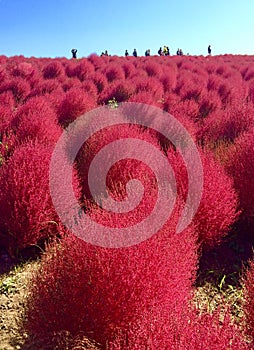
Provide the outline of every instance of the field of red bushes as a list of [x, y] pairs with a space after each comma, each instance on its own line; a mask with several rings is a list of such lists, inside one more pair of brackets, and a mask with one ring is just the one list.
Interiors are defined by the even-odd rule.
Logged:
[[[56, 335], [67, 332], [71, 338], [85, 337], [98, 343], [101, 349], [143, 350], [147, 349], [184, 350], [250, 350], [254, 348], [254, 261], [250, 260], [242, 269], [238, 282], [243, 290], [242, 305], [244, 316], [237, 323], [228, 307], [222, 315], [223, 304], [212, 313], [200, 311], [192, 302], [201, 262], [234, 236], [239, 242], [248, 240], [252, 248], [254, 238], [254, 56], [225, 56], [110, 57], [91, 56], [83, 59], [6, 57], [0, 57], [0, 249], [14, 259], [36, 246], [44, 252], [39, 255], [39, 266], [33, 274], [21, 328], [31, 337], [46, 339], [50, 349], [87, 349], [81, 345], [56, 345]], [[82, 211], [105, 226], [133, 226], [150, 214], [156, 197], [153, 174], [144, 162], [128, 158], [118, 162], [110, 169], [107, 181], [108, 193], [120, 202], [126, 198], [126, 183], [131, 179], [139, 179], [144, 186], [144, 198], [130, 215], [106, 213], [93, 200], [88, 181], [89, 165], [100, 149], [114, 140], [133, 138], [150, 143], [164, 155], [174, 171], [177, 188], [177, 199], [174, 209], [161, 229], [150, 238], [136, 245], [122, 248], [108, 248], [92, 245], [79, 239], [62, 224], [53, 205], [49, 184], [50, 161], [56, 144], [63, 131], [80, 116], [100, 106], [117, 109], [122, 102], [133, 102], [154, 106], [174, 116], [186, 129], [197, 146], [203, 169], [203, 190], [199, 207], [190, 225], [179, 234], [175, 233], [188, 190], [188, 174], [179, 150], [161, 135], [152, 130], [135, 125], [113, 126], [89, 138], [78, 152], [73, 171], [73, 183]]]

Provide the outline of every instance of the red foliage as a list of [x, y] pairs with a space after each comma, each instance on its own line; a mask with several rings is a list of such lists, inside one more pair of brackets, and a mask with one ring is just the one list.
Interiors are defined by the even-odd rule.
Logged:
[[101, 68], [105, 66], [106, 64], [105, 60], [100, 56], [95, 55], [97, 54], [92, 54], [86, 59], [91, 63], [92, 63], [95, 69], [96, 70]]
[[[202, 196], [198, 210], [193, 221], [200, 241], [205, 249], [209, 248], [209, 249], [217, 245], [228, 232], [231, 226], [235, 221], [238, 216], [237, 213], [237, 198], [234, 190], [232, 181], [225, 171], [222, 165], [215, 161], [214, 156], [210, 153], [205, 153], [199, 148], [199, 153], [202, 161], [203, 169], [203, 185]], [[168, 151], [168, 156], [170, 163], [173, 168], [176, 175], [179, 195], [185, 200], [189, 186], [187, 171], [184, 163], [179, 154], [174, 152], [173, 152], [171, 148]], [[198, 179], [198, 173], [196, 177]]]
[[176, 76], [176, 72], [174, 72], [173, 70], [168, 72], [167, 73], [162, 75], [160, 79], [161, 83], [162, 82], [164, 89], [165, 92], [169, 92], [175, 89], [177, 80]]
[[23, 102], [30, 92], [30, 85], [26, 80], [19, 77], [15, 78], [13, 78], [0, 85], [0, 93], [2, 93], [6, 91], [11, 91], [15, 100], [15, 103], [18, 104]]
[[[119, 249], [108, 249], [92, 246], [71, 236], [64, 237], [62, 243], [49, 248], [42, 261], [41, 266], [32, 283], [28, 314], [28, 330], [34, 334], [49, 337], [54, 332], [66, 330], [75, 335], [81, 331], [105, 345], [107, 341], [114, 338], [114, 334], [120, 330], [126, 331], [131, 324], [155, 307], [163, 308], [166, 304], [169, 308], [180, 310], [185, 306], [189, 298], [191, 287], [195, 273], [197, 258], [195, 244], [195, 236], [190, 228], [177, 236], [174, 231], [178, 216], [176, 211], [175, 214], [162, 230], [149, 239], [135, 246]], [[46, 318], [47, 322], [43, 322]]]
[[96, 84], [92, 81], [90, 80], [89, 80], [82, 82], [81, 87], [81, 89], [82, 89], [88, 93], [96, 102], [97, 98], [98, 93]]
[[227, 171], [232, 177], [234, 182], [234, 186], [238, 194], [240, 202], [240, 208], [242, 211], [242, 217], [244, 220], [254, 226], [254, 210], [253, 206], [254, 200], [254, 184], [253, 180], [254, 158], [254, 128], [251, 131], [239, 137], [235, 143], [235, 147], [231, 149], [230, 156], [226, 166]]
[[117, 102], [121, 102], [128, 101], [128, 100], [133, 94], [135, 90], [135, 86], [134, 88], [133, 85], [130, 81], [116, 81], [112, 83], [100, 94], [99, 103], [102, 104], [107, 104], [110, 99], [111, 101], [114, 97], [115, 98]]
[[61, 90], [60, 84], [56, 79], [52, 79], [44, 80], [41, 79], [35, 83], [32, 89], [30, 94], [29, 95], [29, 99], [30, 97], [41, 96], [46, 95], [58, 90], [59, 89]]
[[232, 142], [238, 137], [245, 132], [251, 129], [254, 125], [254, 120], [253, 115], [254, 111], [252, 103], [243, 103], [233, 104], [224, 111], [219, 109], [215, 111], [210, 113], [206, 119], [204, 124], [200, 128], [199, 133], [199, 137], [203, 144], [216, 143], [219, 141], [227, 141]]
[[53, 60], [53, 61], [46, 65], [43, 69], [43, 75], [44, 79], [54, 79], [60, 76], [65, 74], [64, 69], [62, 65], [59, 61], [55, 60]]
[[136, 69], [134, 65], [130, 62], [127, 62], [123, 63], [122, 67], [125, 73], [125, 78], [131, 78], [134, 74], [135, 76], [136, 70]]
[[156, 100], [162, 99], [162, 98], [164, 94], [164, 90], [162, 84], [157, 78], [153, 77], [137, 77], [139, 78], [134, 78], [131, 80], [136, 87], [136, 91], [137, 93], [141, 92], [145, 92], [150, 93], [154, 96], [154, 102], [158, 102]]
[[27, 144], [17, 149], [9, 160], [0, 169], [0, 182], [1, 186], [0, 201], [0, 206], [1, 216], [0, 221], [1, 231], [1, 242], [10, 252], [14, 253], [19, 249], [38, 243], [39, 240], [46, 237], [50, 234], [50, 229], [53, 221], [57, 221], [57, 217], [52, 204], [49, 189], [48, 170], [49, 172], [49, 163], [51, 155], [51, 149], [38, 145]]
[[27, 79], [34, 75], [35, 71], [35, 67], [30, 63], [26, 62], [21, 62], [15, 67], [12, 73], [14, 77], [15, 76], [18, 77], [27, 78]]
[[125, 75], [124, 71], [121, 66], [115, 63], [110, 63], [105, 69], [104, 73], [107, 78], [108, 82], [112, 82], [116, 80], [123, 80], [125, 79]]
[[[142, 129], [138, 126], [125, 124], [119, 124], [121, 125], [106, 128], [94, 134], [85, 143], [80, 150], [77, 156], [77, 160], [78, 170], [81, 181], [83, 191], [83, 195], [87, 198], [91, 198], [88, 182], [88, 174], [91, 162], [97, 153], [105, 146], [115, 141], [122, 139], [131, 139], [129, 138], [143, 140], [160, 149], [160, 147], [156, 135]], [[145, 171], [148, 171], [144, 164], [132, 164], [132, 158], [130, 161], [122, 164], [114, 169], [115, 171], [111, 172], [111, 178], [112, 182], [116, 181], [115, 186], [122, 180], [122, 184], [125, 185], [129, 177], [135, 178], [134, 171], [140, 180], [141, 177], [143, 181], [145, 177], [150, 183], [150, 187], [153, 179], [149, 179], [149, 176], [145, 175]], [[101, 168], [97, 170], [99, 175], [104, 167], [104, 164], [101, 164]]]
[[102, 73], [97, 72], [93, 75], [92, 79], [96, 86], [99, 94], [100, 93], [105, 89], [105, 88], [108, 84], [108, 82], [106, 78]]
[[9, 107], [4, 105], [0, 105], [0, 134], [1, 138], [2, 136], [5, 132], [11, 121], [13, 117], [13, 115]]
[[96, 107], [96, 102], [88, 93], [81, 89], [74, 89], [74, 88], [67, 91], [63, 99], [58, 108], [57, 114], [58, 116], [58, 120], [60, 124], [66, 127], [69, 123], [74, 121], [78, 117], [90, 110]]
[[161, 99], [156, 99], [154, 98], [154, 94], [151, 92], [145, 91], [141, 91], [139, 92], [134, 94], [129, 98], [128, 102], [134, 102], [139, 103], [156, 106], [157, 107], [162, 107], [163, 103], [163, 100]]
[[81, 59], [74, 69], [74, 76], [75, 76], [81, 81], [91, 78], [91, 77], [94, 72], [94, 66], [86, 59]]
[[143, 350], [150, 349], [173, 350], [201, 350], [205, 349], [214, 350], [223, 350], [227, 349], [234, 350], [251, 350], [251, 348], [244, 339], [241, 329], [230, 321], [230, 315], [226, 313], [222, 321], [218, 311], [211, 314], [198, 315], [198, 311], [185, 309], [180, 312], [170, 312], [167, 308], [163, 310], [154, 309], [155, 311], [146, 314], [134, 324], [131, 324], [127, 332], [123, 332], [119, 331], [119, 333], [115, 340], [108, 346], [108, 350]]
[[148, 76], [152, 77], [156, 77], [156, 78], [160, 79], [160, 76], [161, 78], [163, 72], [162, 69], [161, 65], [157, 63], [150, 60], [147, 60], [147, 61], [144, 66], [145, 71], [147, 72]]
[[23, 105], [18, 109], [12, 121], [10, 128], [15, 132], [16, 138], [16, 145], [22, 143], [26, 142], [28, 140], [36, 140], [42, 143], [49, 144], [55, 144], [60, 136], [62, 131], [60, 127], [57, 123], [57, 119], [56, 114], [45, 97], [40, 96], [31, 98]]

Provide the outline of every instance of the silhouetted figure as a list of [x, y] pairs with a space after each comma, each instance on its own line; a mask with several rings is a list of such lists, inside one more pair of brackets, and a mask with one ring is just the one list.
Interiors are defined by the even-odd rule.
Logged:
[[208, 54], [211, 55], [211, 45], [209, 45], [208, 48]]
[[170, 51], [168, 46], [165, 46], [165, 51], [164, 55], [167, 56], [171, 55], [170, 54]]
[[77, 49], [73, 49], [71, 51], [72, 55], [73, 56], [71, 57], [76, 59], [77, 57]]
[[179, 57], [180, 54], [180, 50], [179, 47], [176, 53]]
[[181, 57], [182, 54], [183, 56], [183, 52], [181, 48], [179, 53]]
[[149, 49], [145, 51], [145, 55], [146, 57], [150, 56], [150, 49]]
[[128, 50], [125, 50], [125, 57], [128, 57], [129, 55]]
[[161, 56], [162, 56], [163, 53], [162, 48], [161, 46], [160, 49], [158, 51], [158, 55]]
[[106, 49], [104, 55], [106, 56], [110, 56], [108, 54], [108, 51]]
[[134, 57], [137, 57], [137, 51], [138, 50], [134, 49], [133, 54]]

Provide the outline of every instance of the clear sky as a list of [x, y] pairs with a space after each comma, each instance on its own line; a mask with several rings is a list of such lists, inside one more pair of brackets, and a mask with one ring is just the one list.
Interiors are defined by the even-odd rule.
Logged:
[[196, 0], [130, 0], [126, 1], [112, 0], [0, 0], [0, 54], [9, 56], [18, 55], [41, 57], [70, 57], [70, 51], [73, 47], [78, 49], [78, 57], [87, 56], [92, 53], [100, 54], [107, 49], [110, 54], [124, 55], [124, 50], [128, 48], [130, 55], [135, 47], [139, 55], [143, 55], [146, 49], [151, 49], [151, 54], [157, 54], [159, 47], [165, 45], [169, 46], [171, 53], [175, 54], [178, 47], [182, 48], [183, 52], [193, 55], [206, 55], [208, 43], [212, 45], [212, 55], [228, 53], [237, 54], [254, 54], [254, 0], [212, 0], [208, 1]]

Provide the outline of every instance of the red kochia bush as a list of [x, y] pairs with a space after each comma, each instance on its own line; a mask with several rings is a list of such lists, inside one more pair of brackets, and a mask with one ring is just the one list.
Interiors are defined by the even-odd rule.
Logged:
[[26, 144], [16, 149], [11, 158], [0, 168], [0, 183], [1, 187], [0, 200], [0, 208], [1, 214], [0, 223], [1, 241], [8, 250], [13, 253], [17, 250], [37, 243], [41, 238], [45, 238], [51, 232], [46, 229], [51, 226], [50, 222], [57, 220], [57, 216], [54, 210], [49, 191], [49, 165], [52, 149], [39, 145]]
[[35, 71], [35, 67], [30, 63], [26, 62], [20, 62], [14, 69], [12, 73], [14, 77], [15, 76], [17, 77], [19, 76], [23, 78], [29, 78], [34, 75]]
[[154, 94], [151, 92], [144, 91], [140, 91], [140, 92], [134, 94], [129, 98], [128, 102], [134, 102], [139, 103], [156, 106], [157, 107], [162, 107], [163, 101], [162, 99], [156, 99], [154, 98]]
[[60, 76], [65, 74], [65, 72], [63, 66], [59, 61], [53, 60], [53, 61], [49, 63], [44, 67], [43, 72], [43, 77], [46, 79], [54, 79]]
[[49, 337], [54, 332], [66, 330], [75, 335], [81, 331], [105, 346], [107, 341], [114, 338], [114, 334], [121, 330], [126, 331], [131, 323], [147, 314], [155, 307], [162, 308], [167, 305], [168, 309], [177, 312], [186, 307], [195, 273], [197, 259], [195, 243], [195, 237], [191, 228], [187, 229], [182, 234], [175, 234], [176, 221], [178, 217], [177, 210], [171, 218], [160, 231], [149, 239], [137, 245], [126, 248], [110, 249], [90, 245], [70, 235], [63, 238], [62, 242], [48, 249], [42, 260], [40, 269], [33, 280], [31, 286], [31, 294], [28, 304], [28, 329], [31, 333], [41, 336]]
[[5, 91], [0, 94], [0, 105], [3, 106], [8, 106], [11, 112], [14, 108], [15, 104], [14, 97], [11, 91]]
[[65, 95], [63, 99], [58, 108], [57, 114], [58, 116], [58, 120], [61, 125], [66, 126], [84, 113], [96, 107], [96, 103], [92, 97], [86, 92], [81, 89], [76, 89], [72, 88]]
[[110, 99], [111, 101], [114, 97], [115, 98], [117, 102], [121, 102], [128, 101], [129, 97], [134, 93], [135, 89], [135, 88], [132, 83], [128, 81], [124, 81], [118, 82], [117, 81], [112, 83], [100, 94], [99, 103], [101, 104], [105, 103], [106, 105]]
[[106, 76], [108, 80], [108, 82], [111, 82], [117, 80], [123, 80], [125, 79], [125, 75], [124, 71], [121, 66], [115, 63], [112, 63], [107, 66], [109, 67], [106, 67], [104, 73]]
[[59, 90], [61, 91], [60, 83], [55, 79], [51, 79], [45, 80], [39, 79], [34, 85], [29, 96], [30, 97], [49, 94], [57, 90]]
[[240, 328], [231, 322], [229, 313], [227, 312], [222, 319], [218, 310], [212, 314], [208, 314], [198, 315], [198, 311], [194, 310], [188, 310], [187, 308], [180, 313], [175, 314], [166, 310], [161, 310], [155, 309], [150, 314], [146, 315], [135, 324], [130, 326], [126, 333], [120, 332], [116, 338], [108, 347], [109, 350], [144, 350], [149, 349], [172, 350], [224, 350], [228, 349], [233, 350], [251, 350], [250, 345], [245, 341], [244, 336]]
[[153, 61], [148, 60], [145, 64], [144, 67], [144, 68], [148, 75], [149, 76], [153, 77], [153, 76], [159, 79], [161, 77], [162, 73], [162, 66], [159, 64]]
[[30, 85], [26, 80], [21, 78], [22, 77], [16, 77], [4, 82], [4, 84], [0, 85], [0, 93], [7, 91], [11, 91], [13, 94], [16, 104], [22, 103], [26, 97], [27, 97], [30, 92]]
[[105, 88], [108, 84], [107, 78], [101, 73], [99, 72], [95, 72], [93, 76], [92, 75], [92, 80], [96, 86], [97, 88], [98, 93], [101, 93]]
[[81, 81], [91, 78], [91, 77], [94, 72], [94, 66], [86, 59], [81, 59], [77, 65], [76, 66], [74, 72], [74, 76], [75, 76]]
[[230, 157], [226, 165], [227, 172], [232, 176], [234, 182], [234, 186], [239, 196], [240, 204], [240, 208], [242, 211], [242, 217], [244, 220], [254, 226], [254, 183], [253, 179], [254, 159], [254, 127], [251, 131], [243, 135], [237, 139], [235, 146], [231, 151]]
[[41, 96], [31, 98], [23, 105], [18, 109], [16, 114], [11, 124], [11, 129], [15, 132], [16, 138], [16, 144], [24, 143], [27, 140], [34, 140], [36, 139], [42, 143], [49, 144], [55, 144], [62, 133], [61, 128], [57, 123], [57, 119], [56, 114], [48, 102], [46, 98]]
[[4, 134], [12, 119], [12, 113], [9, 107], [8, 107], [4, 105], [0, 105], [0, 136], [2, 136]]
[[[226, 173], [222, 165], [215, 161], [213, 154], [209, 153], [205, 153], [199, 148], [199, 153], [201, 158], [203, 169], [203, 180], [202, 197], [196, 214], [193, 219], [200, 241], [205, 249], [213, 247], [221, 241], [223, 237], [227, 234], [231, 226], [235, 221], [238, 216], [237, 213], [237, 198], [233, 187], [233, 183], [231, 179]], [[178, 153], [173, 152], [171, 148], [168, 151], [168, 155], [169, 161], [175, 172], [178, 185], [178, 193], [185, 201], [188, 189], [194, 187], [188, 184], [188, 178], [187, 171], [182, 159]], [[195, 176], [198, 180], [199, 173]]]
[[155, 102], [163, 97], [164, 91], [162, 84], [157, 78], [153, 77], [136, 77], [138, 78], [134, 78], [130, 81], [136, 86], [136, 92], [146, 92], [151, 93], [154, 97]]
[[[159, 150], [160, 148], [156, 135], [150, 133], [149, 130], [145, 130], [138, 126], [129, 124], [118, 124], [120, 125], [105, 128], [93, 134], [84, 144], [80, 150], [76, 158], [77, 166], [82, 188], [84, 197], [91, 198], [91, 195], [88, 183], [88, 174], [91, 163], [96, 154], [100, 152], [103, 147], [115, 141], [123, 139], [139, 139], [151, 144]], [[148, 171], [146, 166], [144, 169], [144, 164], [135, 164], [134, 168], [132, 165], [132, 159], [128, 159], [128, 163], [115, 168], [113, 172], [111, 172], [111, 177], [119, 184], [119, 178], [123, 180], [123, 176], [127, 176], [124, 182], [126, 184], [129, 173], [136, 169], [141, 173], [142, 181], [149, 176], [144, 172]], [[99, 176], [104, 167], [104, 163], [102, 163], [98, 169]], [[131, 156], [131, 148], [129, 153]], [[143, 173], [142, 170], [145, 170]]]

